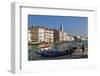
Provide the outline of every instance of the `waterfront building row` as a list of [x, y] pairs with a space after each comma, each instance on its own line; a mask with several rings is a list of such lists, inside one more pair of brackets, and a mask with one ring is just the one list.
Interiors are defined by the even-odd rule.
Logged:
[[29, 42], [44, 42], [49, 43], [60, 42], [69, 41], [73, 41], [74, 39], [74, 37], [65, 32], [64, 33], [63, 26], [61, 25], [59, 30], [57, 29], [52, 29], [44, 27], [39, 26], [35, 26], [28, 28], [28, 38]]

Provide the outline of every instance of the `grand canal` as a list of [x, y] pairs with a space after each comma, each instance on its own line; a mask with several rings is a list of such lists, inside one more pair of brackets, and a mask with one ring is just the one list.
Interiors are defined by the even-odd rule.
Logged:
[[[88, 54], [88, 41], [84, 40], [80, 41], [74, 41], [66, 42], [52, 43], [48, 43], [36, 44], [32, 44], [28, 46], [28, 59], [29, 61], [34, 60], [45, 60], [52, 59], [50, 60], [55, 59], [68, 59], [83, 58], [87, 58]], [[82, 47], [83, 45], [85, 49], [85, 51], [83, 54]]]

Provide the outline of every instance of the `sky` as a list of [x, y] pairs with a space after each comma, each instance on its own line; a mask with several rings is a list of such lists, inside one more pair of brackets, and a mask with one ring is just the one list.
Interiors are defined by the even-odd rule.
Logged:
[[41, 26], [45, 26], [49, 28], [58, 29], [60, 29], [60, 24], [63, 24], [64, 31], [72, 35], [76, 35], [77, 37], [77, 35], [82, 36], [87, 36], [88, 32], [88, 17], [84, 17], [74, 16], [53, 16], [47, 15], [49, 16], [45, 15], [28, 15], [28, 26], [36, 25]]

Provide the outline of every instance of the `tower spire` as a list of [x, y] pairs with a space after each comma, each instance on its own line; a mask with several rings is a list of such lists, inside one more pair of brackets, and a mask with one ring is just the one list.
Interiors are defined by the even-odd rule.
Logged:
[[63, 24], [60, 24], [60, 31], [63, 31]]

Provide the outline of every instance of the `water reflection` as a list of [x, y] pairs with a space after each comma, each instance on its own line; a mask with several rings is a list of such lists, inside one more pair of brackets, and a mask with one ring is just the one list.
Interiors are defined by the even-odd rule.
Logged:
[[77, 50], [81, 49], [84, 44], [85, 48], [88, 48], [88, 42], [87, 41], [75, 42], [77, 41], [72, 41], [70, 42], [64, 42], [60, 43], [46, 44], [47, 43], [39, 44], [33, 44], [28, 46], [28, 60], [38, 60], [53, 59], [57, 59], [57, 57], [65, 56], [70, 55]]

